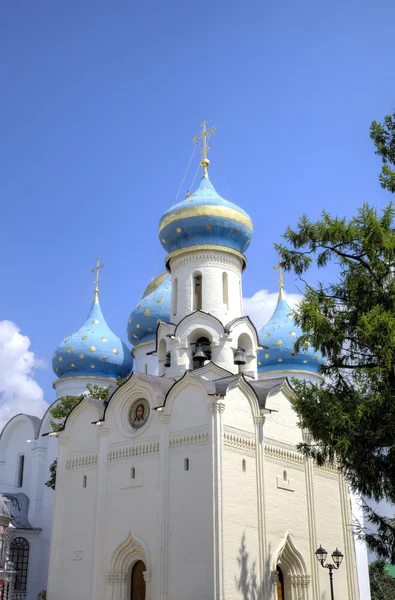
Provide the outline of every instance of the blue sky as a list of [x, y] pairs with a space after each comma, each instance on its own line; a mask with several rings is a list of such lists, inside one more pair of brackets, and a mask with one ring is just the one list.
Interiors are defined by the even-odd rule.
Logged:
[[[244, 295], [249, 297], [262, 288], [276, 290], [274, 241], [304, 212], [316, 219], [324, 207], [334, 215], [351, 215], [364, 201], [382, 207], [391, 199], [376, 181], [381, 166], [369, 137], [369, 123], [395, 110], [395, 91], [393, 29], [395, 6], [392, 0], [272, 1], [253, 0], [242, 3], [230, 0], [199, 4], [179, 0], [142, 2], [83, 0], [22, 2], [15, 0], [0, 4], [1, 225], [0, 318], [14, 322], [31, 341], [30, 350], [48, 363], [35, 374], [48, 402], [53, 400], [51, 356], [59, 341], [79, 327], [86, 317], [92, 297], [93, 280], [90, 271], [99, 253], [106, 265], [102, 272], [101, 295], [102, 309], [111, 328], [126, 340], [126, 321], [151, 276], [163, 270], [164, 252], [157, 239], [157, 226], [161, 215], [173, 203], [192, 151], [192, 140], [204, 118], [217, 127], [210, 175], [218, 193], [241, 205], [251, 215], [255, 228], [244, 279]], [[288, 276], [285, 289], [296, 293], [298, 283]], [[188, 189], [197, 165], [197, 157], [182, 192]]]

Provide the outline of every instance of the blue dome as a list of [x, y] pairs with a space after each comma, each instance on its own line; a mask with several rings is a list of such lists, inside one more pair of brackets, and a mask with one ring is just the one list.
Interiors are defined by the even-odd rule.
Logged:
[[258, 373], [282, 370], [301, 371], [318, 373], [320, 367], [323, 363], [322, 355], [311, 347], [306, 343], [305, 348], [295, 355], [294, 348], [295, 342], [303, 333], [301, 328], [295, 325], [293, 317], [292, 310], [283, 298], [280, 291], [278, 302], [275, 310], [270, 320], [259, 332], [259, 340], [264, 349], [259, 351], [258, 356]]
[[86, 321], [78, 331], [65, 339], [60, 343], [53, 355], [52, 366], [55, 373], [59, 378], [82, 376], [93, 376], [107, 378], [127, 377], [133, 368], [133, 360], [127, 347], [109, 328], [103, 316], [100, 306], [97, 292], [95, 292], [94, 300]]
[[249, 245], [253, 232], [252, 222], [248, 214], [238, 206], [222, 198], [215, 190], [208, 177], [204, 175], [197, 190], [185, 199], [172, 207], [162, 216], [159, 226], [159, 238], [165, 250], [169, 253], [191, 246], [202, 245], [213, 245], [231, 248], [241, 253], [245, 252]]
[[135, 345], [156, 339], [156, 332], [158, 321], [170, 322], [171, 290], [171, 278], [169, 274], [165, 272], [150, 281], [138, 305], [132, 312], [128, 320], [127, 335], [131, 344]]

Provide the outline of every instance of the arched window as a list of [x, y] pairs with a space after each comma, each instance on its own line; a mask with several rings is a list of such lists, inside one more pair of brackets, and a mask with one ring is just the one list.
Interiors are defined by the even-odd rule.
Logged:
[[18, 456], [18, 463], [17, 482], [17, 487], [21, 487], [23, 486], [24, 468], [24, 462], [25, 458], [23, 454], [22, 454]]
[[229, 308], [229, 304], [228, 283], [228, 274], [225, 272], [223, 272], [222, 276], [222, 280], [223, 300], [223, 304], [226, 305], [227, 310]]
[[277, 583], [277, 600], [285, 600], [284, 579], [283, 574], [281, 569], [278, 565], [277, 568], [277, 572], [278, 576]]
[[14, 567], [17, 572], [15, 582], [15, 591], [26, 591], [27, 577], [29, 554], [29, 545], [26, 539], [20, 537], [12, 539], [10, 546], [10, 560], [14, 563]]
[[173, 281], [172, 294], [173, 292], [172, 299], [172, 313], [174, 317], [177, 313], [178, 293], [178, 278], [175, 278]]
[[207, 361], [211, 360], [211, 348], [209, 340], [205, 337], [201, 337], [196, 341], [195, 348], [193, 354], [193, 370], [197, 369], [203, 366]]
[[200, 272], [198, 272], [193, 274], [193, 310], [202, 310], [202, 287], [203, 283], [202, 280], [202, 276]]
[[146, 586], [144, 578], [144, 572], [146, 571], [146, 567], [143, 561], [139, 560], [134, 565], [132, 569], [131, 576], [131, 589], [130, 600], [146, 600]]

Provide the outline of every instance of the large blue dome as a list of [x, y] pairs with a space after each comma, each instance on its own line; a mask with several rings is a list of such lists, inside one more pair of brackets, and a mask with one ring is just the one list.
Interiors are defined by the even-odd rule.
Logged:
[[195, 192], [182, 201], [176, 204], [162, 215], [159, 225], [159, 237], [162, 245], [169, 254], [175, 251], [192, 246], [212, 245], [231, 248], [243, 254], [248, 247], [253, 233], [253, 227], [252, 222], [248, 214], [238, 206], [222, 198], [215, 190], [207, 175], [204, 175], [199, 186]]
[[133, 360], [127, 347], [109, 328], [103, 316], [100, 306], [97, 292], [95, 292], [94, 300], [86, 321], [79, 330], [63, 340], [56, 349], [53, 356], [52, 365], [55, 374], [60, 378], [83, 376], [93, 376], [112, 379], [128, 376], [132, 370]]
[[295, 341], [303, 334], [302, 329], [295, 324], [293, 316], [292, 310], [282, 296], [282, 292], [280, 292], [278, 302], [275, 310], [270, 320], [259, 332], [259, 340], [264, 349], [259, 351], [258, 356], [258, 373], [283, 370], [311, 372], [318, 373], [320, 367], [323, 363], [322, 355], [313, 348], [307, 342], [304, 347], [299, 353], [295, 353], [294, 348]]
[[132, 312], [128, 321], [127, 333], [129, 341], [133, 345], [150, 341], [155, 340], [157, 325], [160, 321], [169, 322], [170, 318], [171, 292], [171, 278], [169, 274], [165, 272], [150, 281], [138, 305]]

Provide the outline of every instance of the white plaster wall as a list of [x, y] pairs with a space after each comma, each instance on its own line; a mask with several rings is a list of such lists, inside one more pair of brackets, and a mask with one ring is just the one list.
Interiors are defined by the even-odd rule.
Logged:
[[281, 391], [269, 396], [266, 404], [267, 408], [277, 411], [267, 415], [266, 421], [264, 427], [265, 438], [277, 440], [295, 446], [302, 442], [302, 434], [301, 430], [298, 426], [298, 417], [290, 402]]
[[[355, 548], [358, 573], [358, 581], [360, 593], [360, 600], [371, 600], [370, 585], [368, 565], [368, 552], [366, 546], [361, 540], [355, 539]], [[361, 498], [357, 494], [351, 493], [351, 506], [353, 518], [359, 523], [363, 525], [364, 520], [361, 502]]]
[[[212, 250], [188, 252], [170, 260], [170, 266], [172, 277], [172, 287], [177, 277], [178, 285], [177, 312], [172, 315], [172, 322], [177, 323], [185, 316], [193, 311], [192, 293], [193, 281], [193, 273], [198, 270], [202, 275], [202, 310], [214, 315], [224, 324], [242, 315], [242, 282], [241, 277], [242, 263], [239, 258], [229, 253]], [[222, 278], [223, 271], [228, 274], [228, 307], [223, 302]]]
[[158, 359], [157, 355], [147, 354], [155, 350], [156, 346], [156, 341], [151, 342], [136, 346], [133, 350], [134, 364], [134, 371], [142, 373], [146, 373], [152, 375], [158, 375]]

